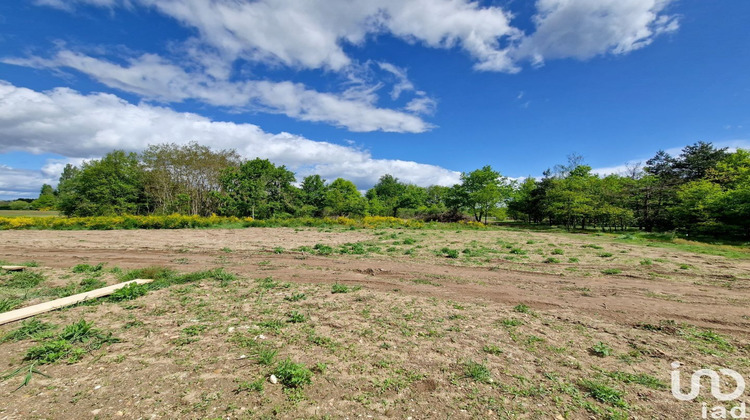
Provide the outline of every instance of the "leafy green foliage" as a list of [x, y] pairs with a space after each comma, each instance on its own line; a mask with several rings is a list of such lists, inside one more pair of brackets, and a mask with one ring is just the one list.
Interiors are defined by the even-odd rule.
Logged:
[[103, 263], [99, 263], [98, 265], [92, 266], [88, 264], [79, 264], [73, 267], [72, 272], [77, 273], [90, 273], [99, 272], [103, 269], [104, 265]]
[[294, 294], [284, 297], [284, 300], [291, 302], [294, 302], [307, 299], [306, 298], [306, 294], [302, 293], [294, 293]]
[[288, 314], [288, 317], [287, 322], [290, 323], [304, 323], [307, 319], [307, 317], [303, 314], [297, 311], [293, 311]]
[[468, 378], [470, 378], [478, 382], [488, 382], [491, 378], [491, 373], [486, 365], [471, 360], [464, 363], [464, 375]]
[[590, 380], [581, 380], [579, 384], [590, 396], [599, 401], [621, 408], [627, 408], [628, 404], [624, 399], [624, 394], [623, 392], [610, 387], [602, 383]]
[[313, 372], [303, 364], [299, 363], [295, 363], [289, 359], [285, 359], [280, 362], [275, 369], [274, 374], [282, 385], [288, 388], [299, 388], [312, 383]]
[[531, 311], [530, 307], [522, 303], [518, 305], [513, 308], [514, 311], [520, 313], [531, 313]]
[[446, 257], [446, 258], [450, 258], [455, 259], [459, 257], [459, 254], [458, 250], [451, 249], [447, 247], [443, 247], [440, 251], [440, 254]]
[[61, 339], [43, 343], [43, 344], [30, 348], [27, 352], [24, 360], [31, 361], [41, 364], [50, 364], [64, 358], [72, 356], [74, 347], [67, 341]]
[[108, 299], [113, 302], [117, 302], [135, 299], [144, 295], [148, 292], [149, 288], [146, 284], [140, 285], [136, 283], [132, 283], [117, 290], [110, 295]]
[[236, 393], [247, 392], [264, 392], [264, 380], [261, 378], [251, 382], [244, 381], [240, 383], [234, 392]]
[[37, 286], [46, 280], [42, 274], [28, 271], [23, 271], [19, 272], [11, 273], [10, 279], [4, 280], [0, 285], [0, 287], [23, 289], [29, 289]]
[[599, 357], [604, 357], [609, 356], [611, 355], [613, 351], [611, 347], [610, 347], [606, 344], [602, 342], [598, 342], [590, 348], [590, 352], [595, 355]]
[[350, 289], [347, 285], [336, 283], [332, 285], [332, 293], [334, 294], [347, 293], [351, 290]]
[[32, 317], [32, 319], [23, 321], [20, 327], [15, 330], [8, 333], [0, 339], [0, 342], [9, 341], [18, 341], [35, 338], [41, 334], [57, 328], [54, 324], [46, 323]]

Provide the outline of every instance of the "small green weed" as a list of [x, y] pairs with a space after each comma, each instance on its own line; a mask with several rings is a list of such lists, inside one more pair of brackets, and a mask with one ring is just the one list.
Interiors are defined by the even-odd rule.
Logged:
[[594, 345], [590, 348], [590, 352], [595, 355], [599, 357], [606, 357], [611, 355], [613, 351], [613, 349], [606, 344], [602, 342], [598, 342], [598, 343]]
[[464, 365], [464, 373], [465, 377], [470, 378], [478, 382], [488, 382], [491, 378], [491, 374], [487, 366], [481, 363], [469, 360]]
[[245, 382], [240, 382], [238, 386], [234, 391], [237, 394], [244, 392], [264, 392], [264, 382], [263, 377], [252, 382], [244, 381]]
[[496, 355], [502, 354], [504, 352], [503, 351], [499, 346], [489, 344], [484, 346], [482, 350], [486, 353]]
[[291, 302], [295, 302], [297, 301], [304, 300], [307, 298], [305, 294], [306, 293], [295, 293], [291, 295], [284, 297], [284, 300]]
[[103, 269], [104, 265], [103, 263], [100, 263], [94, 266], [87, 264], [79, 264], [73, 267], [72, 270], [75, 273], [90, 273], [99, 272]]
[[527, 313], [525, 314], [531, 313], [531, 311], [530, 307], [522, 303], [513, 308], [514, 311], [520, 313]]
[[290, 323], [304, 323], [306, 320], [306, 316], [303, 314], [297, 311], [293, 311], [288, 314], [289, 319], [288, 317], [287, 322]]
[[627, 408], [628, 404], [623, 398], [624, 395], [622, 391], [617, 390], [601, 383], [589, 380], [581, 380], [579, 384], [589, 395], [598, 401], [622, 408]]
[[279, 362], [274, 372], [275, 375], [283, 386], [289, 388], [298, 388], [311, 383], [313, 372], [301, 363], [295, 363], [290, 359], [286, 359]]
[[147, 285], [145, 284], [140, 285], [136, 283], [132, 283], [117, 290], [109, 296], [108, 300], [114, 302], [119, 302], [123, 301], [132, 300], [144, 295], [148, 292], [149, 289]]

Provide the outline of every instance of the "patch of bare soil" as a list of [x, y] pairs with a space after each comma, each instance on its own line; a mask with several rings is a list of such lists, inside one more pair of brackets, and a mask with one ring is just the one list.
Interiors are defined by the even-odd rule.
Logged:
[[[221, 267], [239, 278], [224, 285], [209, 280], [154, 291], [133, 301], [76, 307], [38, 317], [62, 327], [83, 318], [120, 339], [69, 365], [64, 361], [37, 367], [50, 378], [35, 375], [29, 385], [13, 393], [22, 377], [0, 382], [0, 418], [309, 418], [370, 416], [374, 418], [699, 418], [701, 404], [676, 401], [668, 388], [672, 361], [682, 361], [686, 371], [706, 366], [732, 368], [750, 378], [748, 337], [750, 296], [747, 261], [597, 239], [541, 233], [280, 229], [145, 231], [0, 231], [0, 260], [12, 262], [37, 261], [49, 287], [81, 282], [85, 275], [72, 274], [70, 268], [79, 263], [106, 263], [106, 270], [165, 266], [184, 273]], [[312, 383], [298, 389], [267, 381], [280, 361], [288, 358], [313, 370]], [[19, 367], [33, 340], [0, 342], [1, 370]], [[19, 327], [18, 323], [0, 327], [0, 335]], [[263, 364], [261, 355], [275, 352], [272, 363]], [[347, 293], [333, 293], [332, 285], [348, 286]], [[109, 284], [118, 280], [109, 270], [102, 278]], [[457, 250], [455, 259], [442, 248]]]

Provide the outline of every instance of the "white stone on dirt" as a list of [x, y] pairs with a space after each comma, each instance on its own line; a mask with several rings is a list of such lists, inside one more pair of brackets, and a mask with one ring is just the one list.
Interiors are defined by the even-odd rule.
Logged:
[[270, 375], [269, 381], [273, 384], [277, 384], [278, 382], [278, 380], [276, 376], [272, 374], [273, 375]]

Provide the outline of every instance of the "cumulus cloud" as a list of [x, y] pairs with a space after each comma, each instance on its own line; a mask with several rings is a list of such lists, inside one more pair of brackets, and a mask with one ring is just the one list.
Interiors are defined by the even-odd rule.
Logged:
[[68, 50], [62, 50], [52, 57], [10, 58], [3, 59], [4, 63], [42, 68], [71, 68], [84, 73], [110, 87], [139, 95], [145, 98], [169, 102], [180, 102], [191, 98], [211, 105], [220, 106], [261, 109], [267, 112], [284, 114], [303, 121], [324, 122], [343, 127], [356, 132], [376, 131], [417, 133], [429, 130], [432, 126], [415, 115], [390, 109], [378, 108], [375, 104], [377, 96], [367, 91], [349, 89], [341, 94], [327, 93], [309, 89], [300, 83], [251, 80], [235, 82], [214, 78], [206, 72], [189, 72], [157, 55], [147, 54], [128, 59], [127, 64], [122, 65]]
[[377, 91], [382, 86], [380, 82], [369, 83], [337, 93], [321, 92], [291, 81], [248, 80], [236, 69], [263, 63], [272, 69], [282, 66], [295, 70], [314, 69], [341, 75], [351, 75], [362, 65], [350, 57], [346, 49], [363, 47], [368, 40], [386, 34], [411, 44], [430, 48], [462, 51], [473, 59], [477, 70], [515, 73], [526, 60], [540, 66], [545, 60], [571, 57], [583, 60], [602, 54], [624, 54], [648, 45], [659, 35], [676, 31], [679, 26], [677, 18], [666, 11], [672, 0], [536, 0], [535, 31], [527, 34], [513, 26], [513, 16], [505, 8], [470, 0], [63, 0], [35, 0], [36, 4], [72, 11], [83, 5], [115, 9], [135, 10], [139, 8], [154, 10], [193, 30], [195, 34], [185, 39], [168, 40], [181, 56], [172, 61], [154, 54], [126, 57], [123, 64], [64, 50], [49, 58], [4, 58], [5, 63], [48, 68], [71, 68], [89, 75], [107, 86], [164, 102], [178, 102], [190, 99], [217, 106], [247, 108], [286, 115], [297, 120], [327, 123], [357, 132], [375, 131], [421, 133], [433, 128], [419, 116], [434, 113], [436, 101], [417, 89], [407, 76], [407, 70], [390, 63], [377, 62], [381, 71], [394, 80], [390, 94], [392, 101], [409, 92], [405, 107], [398, 109], [379, 108]]
[[530, 58], [539, 65], [548, 59], [567, 58], [575, 58], [585, 60], [601, 54], [625, 54], [649, 45], [657, 35], [676, 31], [679, 27], [678, 17], [666, 14], [665, 9], [673, 0], [537, 0], [537, 13], [534, 17], [536, 31], [524, 38], [513, 55], [518, 58]]
[[[548, 59], [569, 58], [587, 59], [600, 54], [624, 54], [650, 44], [657, 35], [678, 30], [678, 18], [665, 12], [672, 0], [536, 0], [535, 32], [527, 35], [512, 25], [513, 16], [501, 7], [484, 5], [472, 0], [212, 0], [76, 0], [72, 3], [86, 3], [99, 6], [129, 5], [135, 3], [152, 8], [198, 31], [202, 43], [218, 51], [230, 60], [241, 58], [249, 60], [283, 64], [292, 67], [340, 70], [351, 64], [352, 60], [343, 49], [347, 45], [361, 46], [369, 36], [389, 34], [414, 44], [443, 49], [460, 48], [476, 60], [476, 69], [488, 71], [515, 72], [519, 70], [518, 61], [530, 58], [539, 64]], [[70, 4], [54, 0], [38, 0], [51, 5]]]
[[390, 173], [404, 181], [422, 185], [438, 184], [451, 185], [459, 181], [459, 173], [438, 166], [414, 162], [373, 158], [369, 152], [357, 148], [313, 140], [287, 133], [269, 134], [256, 125], [214, 121], [192, 113], [180, 113], [167, 108], [145, 104], [132, 104], [112, 94], [96, 93], [85, 95], [68, 88], [59, 88], [43, 92], [39, 92], [0, 81], [0, 153], [15, 151], [54, 153], [73, 160], [51, 161], [33, 176], [26, 174], [27, 181], [19, 181], [17, 176], [6, 186], [0, 189], [13, 190], [12, 185], [35, 185], [35, 191], [45, 182], [49, 183], [55, 180], [67, 162], [80, 163], [81, 159], [101, 156], [114, 149], [140, 151], [149, 145], [167, 142], [181, 144], [194, 141], [219, 149], [235, 149], [246, 158], [261, 157], [286, 166], [300, 175], [317, 173], [329, 179], [343, 177], [354, 180], [361, 189], [372, 187], [384, 173]]
[[0, 197], [7, 197], [11, 199], [18, 198], [36, 198], [39, 194], [42, 185], [45, 184], [55, 185], [59, 174], [52, 176], [47, 175], [40, 171], [13, 168], [4, 165], [0, 165]]
[[154, 9], [197, 31], [199, 39], [206, 45], [218, 51], [228, 60], [243, 59], [303, 68], [340, 70], [351, 64], [352, 60], [343, 49], [347, 45], [361, 46], [369, 37], [387, 33], [411, 43], [442, 49], [460, 48], [476, 59], [478, 68], [499, 71], [516, 71], [515, 67], [504, 45], [521, 35], [520, 31], [510, 25], [511, 14], [499, 7], [483, 7], [477, 2], [469, 0], [255, 0], [75, 0], [71, 2], [56, 0], [38, 0], [37, 3], [70, 10], [77, 4], [112, 7], [116, 5], [130, 6], [135, 4]]
[[345, 53], [343, 45], [361, 45], [369, 34], [389, 33], [409, 42], [418, 43], [434, 48], [461, 48], [477, 59], [481, 65], [500, 70], [510, 70], [514, 67], [501, 47], [500, 39], [516, 37], [520, 31], [510, 26], [510, 15], [499, 7], [481, 7], [478, 3], [467, 0], [303, 0], [266, 0], [252, 1], [218, 0], [139, 0], [142, 4], [150, 6], [190, 27], [197, 29], [205, 42], [228, 56], [281, 63], [290, 66], [339, 70], [351, 63], [351, 58]]

